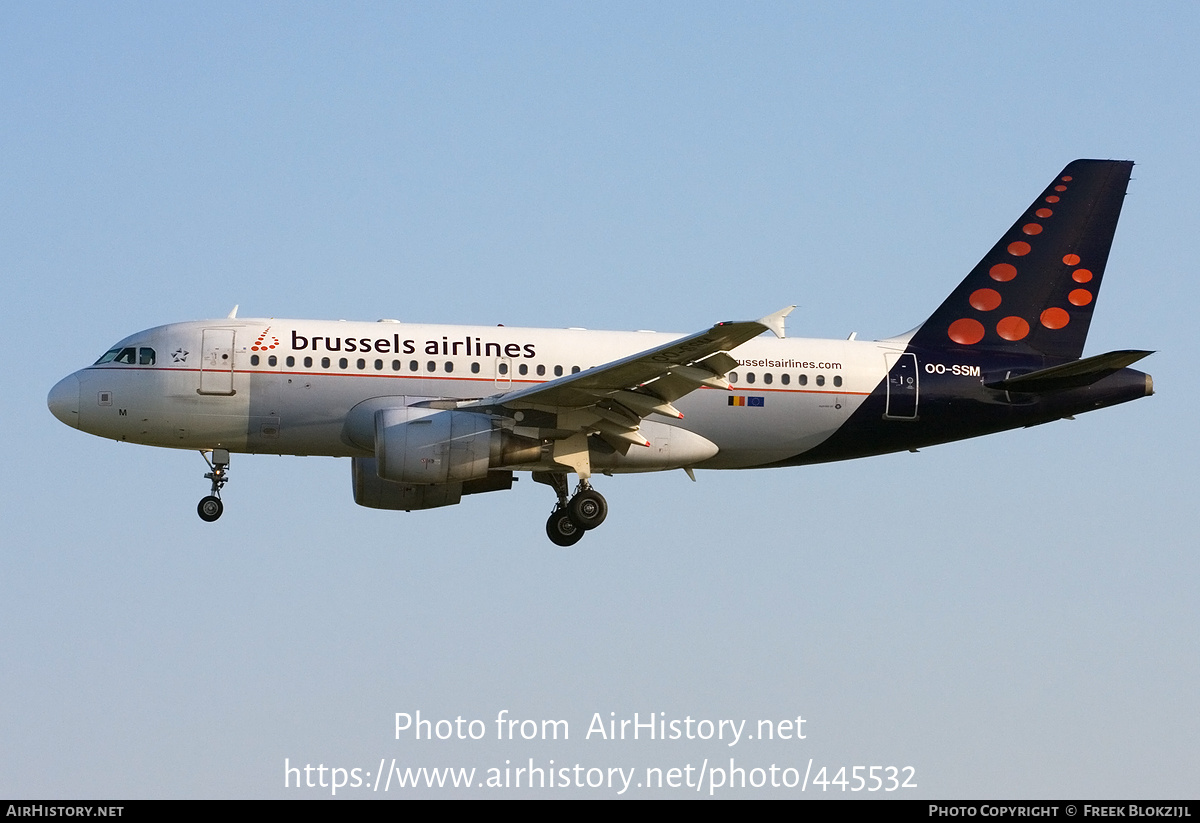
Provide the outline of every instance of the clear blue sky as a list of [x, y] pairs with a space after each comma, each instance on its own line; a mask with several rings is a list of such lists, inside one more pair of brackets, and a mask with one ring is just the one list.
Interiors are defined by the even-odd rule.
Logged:
[[[1200, 13], [1194, 3], [796, 4], [250, 4], [8, 3], [0, 7], [0, 259], [6, 341], [0, 628], [0, 797], [325, 797], [329, 790], [284, 790], [284, 762], [377, 770], [381, 759], [417, 766], [654, 766], [735, 760], [740, 767], [913, 765], [918, 797], [1195, 797], [1200, 653], [1195, 524], [1198, 389], [1187, 358], [1195, 346], [1198, 105]], [[161, 323], [227, 315], [372, 319], [687, 331], [797, 303], [790, 335], [879, 338], [917, 326], [1061, 167], [1078, 156], [1137, 160], [1087, 351], [1146, 347], [1158, 396], [1070, 421], [907, 454], [805, 469], [601, 479], [613, 511], [604, 527], [571, 551], [552, 548], [541, 530], [553, 497], [531, 482], [448, 509], [405, 515], [354, 506], [347, 460], [235, 456], [222, 521], [206, 526], [193, 511], [207, 487], [199, 455], [105, 442], [61, 426], [44, 407], [48, 388], [126, 334]], [[744, 720], [805, 717], [805, 741], [585, 741], [593, 713]], [[395, 712], [491, 721], [506, 708], [512, 717], [569, 720], [570, 741], [464, 741], [395, 740]], [[611, 796], [610, 789], [556, 790], [535, 796]]]

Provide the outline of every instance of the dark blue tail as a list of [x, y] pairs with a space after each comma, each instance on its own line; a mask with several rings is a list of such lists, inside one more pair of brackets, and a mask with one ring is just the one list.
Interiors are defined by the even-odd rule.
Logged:
[[924, 348], [986, 349], [1040, 355], [1048, 360], [1075, 360], [1081, 356], [1132, 168], [1133, 162], [1080, 159], [1066, 167], [914, 335], [909, 344]]

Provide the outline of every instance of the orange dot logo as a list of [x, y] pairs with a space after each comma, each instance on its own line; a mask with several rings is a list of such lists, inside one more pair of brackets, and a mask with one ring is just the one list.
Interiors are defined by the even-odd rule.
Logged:
[[1090, 270], [1081, 268], [1072, 273], [1072, 278], [1075, 282], [1082, 283], [1090, 282], [1093, 278], [1093, 274]]
[[1043, 227], [1039, 224], [1035, 223], [1030, 223], [1022, 226], [1022, 232], [1027, 235], [1033, 236], [1039, 234], [1043, 231]]
[[1065, 309], [1057, 307], [1051, 307], [1042, 312], [1040, 318], [1041, 324], [1047, 328], [1056, 330], [1065, 327], [1069, 321], [1069, 316]]
[[1052, 216], [1053, 213], [1051, 209], [1043, 207], [1038, 209], [1035, 213], [1036, 216], [1043, 219]]
[[1045, 198], [1045, 201], [1049, 203], [1055, 203], [1059, 202], [1060, 198], [1055, 195], [1050, 195]]
[[1070, 182], [1074, 179], [1072, 176], [1064, 176], [1060, 179], [1064, 182]]
[[998, 307], [1001, 302], [1001, 297], [998, 292], [990, 288], [981, 288], [972, 293], [968, 301], [972, 307], [980, 311], [990, 311]]
[[949, 326], [948, 333], [951, 340], [962, 345], [971, 345], [980, 341], [984, 335], [984, 326], [974, 319], [964, 318], [955, 321]]
[[267, 327], [251, 347], [251, 351], [263, 351], [274, 350], [279, 344], [279, 339], [274, 336], [270, 337], [271, 343], [267, 346], [266, 341], [271, 327]]
[[1012, 264], [1006, 263], [999, 263], [991, 267], [989, 271], [989, 276], [994, 280], [1001, 282], [1005, 282], [1013, 280], [1017, 275], [1017, 269]]
[[997, 334], [1005, 340], [1014, 341], [1020, 340], [1027, 336], [1030, 330], [1028, 322], [1022, 318], [1014, 316], [1010, 316], [1004, 318], [998, 322], [996, 328]]
[[1086, 289], [1080, 289], [1072, 290], [1068, 296], [1069, 302], [1076, 306], [1087, 306], [1092, 300], [1092, 293]]
[[1077, 265], [1080, 261], [1080, 257], [1075, 254], [1067, 254], [1062, 258], [1062, 262], [1068, 266], [1072, 266]]
[[1009, 244], [1007, 248], [1008, 252], [1014, 256], [1023, 256], [1028, 254], [1031, 250], [1031, 245], [1023, 241], [1016, 241]]
[[1067, 186], [1063, 185], [1058, 185], [1053, 188], [1057, 192], [1062, 192], [1067, 190]]

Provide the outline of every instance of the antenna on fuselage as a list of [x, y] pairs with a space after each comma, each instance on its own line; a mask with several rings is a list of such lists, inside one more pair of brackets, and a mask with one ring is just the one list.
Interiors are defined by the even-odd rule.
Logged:
[[235, 319], [236, 317], [239, 306], [237, 303], [233, 308], [227, 316], [227, 319]]

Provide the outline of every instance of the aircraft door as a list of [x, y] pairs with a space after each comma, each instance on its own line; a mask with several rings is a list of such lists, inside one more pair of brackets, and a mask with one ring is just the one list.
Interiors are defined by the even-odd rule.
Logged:
[[199, 394], [233, 395], [233, 368], [235, 331], [231, 329], [203, 329], [203, 335]]
[[887, 389], [887, 402], [884, 417], [888, 419], [913, 420], [917, 419], [917, 412], [919, 396], [919, 383], [916, 356], [912, 353], [888, 353], [884, 356], [888, 366]]

